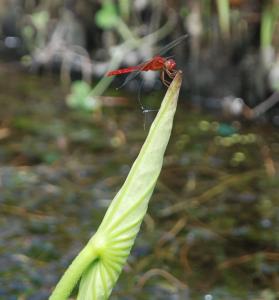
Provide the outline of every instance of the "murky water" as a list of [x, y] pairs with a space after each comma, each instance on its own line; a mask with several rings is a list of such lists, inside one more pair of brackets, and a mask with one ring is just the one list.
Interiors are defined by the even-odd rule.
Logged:
[[[110, 299], [274, 299], [278, 298], [279, 244], [278, 226], [279, 220], [278, 198], [279, 192], [278, 161], [279, 153], [278, 130], [269, 126], [222, 119], [187, 108], [184, 104], [186, 96], [181, 94], [181, 99], [170, 144], [167, 151], [163, 170], [150, 204], [149, 210], [131, 255]], [[67, 92], [60, 87], [57, 79], [41, 78], [2, 67], [0, 83], [0, 165], [0, 190], [1, 251], [0, 266], [1, 274], [0, 299], [46, 299], [69, 263], [96, 230], [110, 201], [121, 186], [145, 138], [144, 119], [135, 101], [130, 107], [106, 107], [99, 116], [69, 109], [64, 100]]]

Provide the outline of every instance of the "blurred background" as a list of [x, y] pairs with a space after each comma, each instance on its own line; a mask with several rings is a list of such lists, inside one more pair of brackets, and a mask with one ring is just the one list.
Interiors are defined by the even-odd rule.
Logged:
[[[51, 291], [71, 261], [96, 230], [111, 200], [122, 184], [147, 134], [166, 89], [160, 82], [158, 72], [146, 72], [139, 74], [120, 89], [116, 89], [124, 82], [126, 76], [105, 77], [107, 71], [139, 64], [161, 53], [160, 49], [184, 35], [189, 36], [163, 55], [175, 59], [178, 69], [183, 70], [183, 85], [172, 136], [166, 155], [163, 169], [141, 230], [126, 266], [110, 299], [248, 299], [271, 300], [279, 299], [279, 176], [278, 172], [279, 152], [279, 0], [189, 0], [185, 1], [107, 0], [0, 0], [0, 220], [1, 224], [0, 259], [0, 299], [48, 299]], [[139, 101], [144, 108], [152, 111], [143, 114]]]

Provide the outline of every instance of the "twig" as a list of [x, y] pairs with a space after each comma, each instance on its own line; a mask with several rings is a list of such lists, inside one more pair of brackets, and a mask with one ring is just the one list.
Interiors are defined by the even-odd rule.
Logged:
[[200, 195], [189, 199], [186, 199], [173, 205], [161, 210], [160, 215], [163, 216], [168, 216], [178, 212], [187, 210], [190, 207], [194, 207], [211, 199], [218, 196], [220, 194], [229, 186], [233, 186], [241, 182], [242, 183], [248, 180], [250, 180], [258, 176], [262, 175], [263, 171], [261, 170], [257, 171], [253, 170], [240, 175], [225, 176], [225, 178], [220, 180], [218, 184], [209, 189]]
[[256, 258], [257, 257], [261, 256], [267, 259], [267, 260], [278, 261], [279, 261], [279, 253], [275, 252], [258, 252], [256, 253], [243, 255], [241, 256], [229, 259], [218, 265], [219, 269], [223, 269], [231, 267], [237, 265], [243, 264], [248, 262]]
[[186, 289], [188, 288], [187, 284], [184, 283], [168, 272], [164, 270], [156, 268], [155, 268], [146, 272], [140, 279], [137, 285], [137, 288], [142, 289], [143, 287], [150, 278], [154, 276], [160, 276], [162, 277], [174, 285], [178, 289]]

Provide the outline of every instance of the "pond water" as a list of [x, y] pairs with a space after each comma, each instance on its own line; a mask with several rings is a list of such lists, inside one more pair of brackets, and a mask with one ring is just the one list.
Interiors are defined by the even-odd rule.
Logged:
[[[150, 203], [148, 212], [133, 250], [112, 294], [112, 299], [278, 299], [279, 275], [279, 237], [278, 233], [279, 213], [279, 178], [278, 174], [279, 136], [277, 129], [267, 125], [230, 120], [205, 113], [185, 105], [186, 97], [182, 92], [171, 139], [166, 155], [162, 172]], [[1, 250], [0, 266], [1, 274], [0, 299], [47, 299], [65, 269], [97, 228], [111, 200], [122, 184], [147, 134], [144, 128], [144, 118], [135, 101], [128, 107], [105, 107], [99, 115], [69, 109], [65, 103], [66, 89], [61, 87], [58, 79], [31, 75], [1, 65], [0, 93], [0, 190]]]

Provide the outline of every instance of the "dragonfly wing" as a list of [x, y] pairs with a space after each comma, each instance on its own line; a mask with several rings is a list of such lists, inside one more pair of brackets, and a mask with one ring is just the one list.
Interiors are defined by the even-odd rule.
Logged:
[[137, 77], [140, 73], [142, 71], [138, 70], [136, 71], [131, 72], [127, 77], [126, 77], [124, 81], [117, 89], [119, 89], [123, 87], [130, 81]]
[[170, 50], [180, 43], [185, 39], [189, 37], [189, 36], [190, 35], [186, 34], [184, 35], [183, 35], [170, 43], [161, 49], [159, 53], [157, 54], [161, 56], [162, 56], [168, 52]]
[[[152, 62], [153, 58], [152, 59], [140, 65], [138, 69], [136, 70], [132, 70], [130, 74], [126, 77], [122, 85], [117, 88], [119, 89], [123, 87], [130, 81], [137, 77], [142, 71], [147, 71], [150, 69], [146, 66]], [[170, 50], [180, 43], [190, 35], [186, 34], [178, 38], [161, 49], [158, 55], [156, 56], [162, 56]]]
[[150, 62], [150, 60], [148, 60], [148, 61], [140, 65], [140, 66], [137, 70], [133, 71], [126, 77], [124, 81], [117, 89], [119, 89], [123, 87], [130, 81], [136, 78], [144, 69]]

